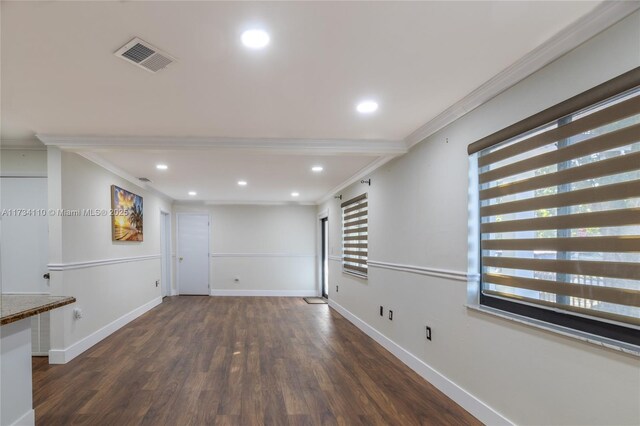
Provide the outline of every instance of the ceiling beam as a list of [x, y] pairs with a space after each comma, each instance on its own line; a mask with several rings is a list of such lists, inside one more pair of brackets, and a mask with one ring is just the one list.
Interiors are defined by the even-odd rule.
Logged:
[[242, 150], [252, 152], [291, 154], [347, 155], [401, 155], [408, 151], [404, 141], [378, 140], [328, 139], [287, 139], [265, 138], [222, 138], [218, 137], [202, 138], [152, 137], [124, 136], [70, 136], [38, 134], [37, 138], [45, 145], [59, 147], [63, 149], [80, 150], [116, 149], [120, 150], [133, 149], [200, 150], [213, 149]]

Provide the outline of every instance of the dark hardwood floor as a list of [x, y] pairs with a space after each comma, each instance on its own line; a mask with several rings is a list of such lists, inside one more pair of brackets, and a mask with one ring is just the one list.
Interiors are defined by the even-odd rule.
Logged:
[[66, 365], [49, 365], [46, 358], [33, 358], [34, 404], [37, 425], [197, 425], [220, 424], [238, 425], [335, 424], [349, 425], [480, 424], [477, 420], [399, 361], [383, 348], [326, 305], [309, 305], [299, 298], [200, 297], [187, 296], [166, 298], [163, 304], [126, 326]]

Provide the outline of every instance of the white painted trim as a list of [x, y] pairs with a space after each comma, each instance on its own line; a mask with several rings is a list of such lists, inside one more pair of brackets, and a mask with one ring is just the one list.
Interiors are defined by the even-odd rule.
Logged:
[[466, 272], [434, 268], [421, 266], [401, 264], [371, 260], [367, 260], [367, 265], [372, 268], [377, 268], [405, 272], [422, 275], [433, 276], [457, 281], [468, 282], [471, 280], [477, 280], [477, 274], [470, 274]]
[[0, 177], [5, 178], [44, 178], [46, 179], [48, 177], [46, 172], [39, 173], [27, 172], [11, 172], [6, 174], [4, 173], [0, 174]]
[[[316, 290], [316, 295], [321, 298], [323, 294], [323, 281], [322, 283], [324, 265], [323, 262], [323, 242], [324, 236], [322, 231], [323, 221], [326, 220], [327, 228], [327, 255], [329, 257], [330, 247], [330, 231], [329, 210], [328, 208], [317, 213], [316, 228], [316, 234], [318, 237], [316, 240]], [[327, 272], [327, 284], [328, 282], [328, 270]], [[329, 260], [327, 256], [327, 262]], [[327, 292], [328, 294], [328, 287]]]
[[[294, 201], [278, 201], [256, 200], [208, 200], [203, 202], [206, 205], [245, 205], [268, 206], [278, 206], [287, 205], [294, 206], [298, 205], [304, 206], [317, 205], [316, 202]], [[181, 200], [181, 204], [183, 203]]]
[[335, 261], [342, 262], [342, 258], [341, 256], [329, 255], [329, 260], [331, 261]]
[[106, 170], [127, 181], [158, 196], [171, 204], [174, 200], [174, 199], [151, 185], [150, 183], [141, 181], [136, 177], [128, 173], [110, 162], [106, 160], [96, 153], [80, 151], [73, 151], [77, 154], [92, 162]]
[[20, 150], [39, 151], [46, 150], [46, 146], [41, 143], [38, 139], [2, 139], [0, 142], [0, 149], [7, 150]]
[[330, 298], [328, 302], [330, 307], [339, 313], [366, 334], [390, 352], [402, 362], [482, 422], [489, 425], [512, 425], [513, 423], [480, 400], [414, 355], [409, 352], [339, 304]]
[[18, 292], [10, 291], [6, 292], [4, 291], [3, 290], [2, 295], [43, 295], [50, 296], [50, 292]]
[[267, 297], [313, 297], [317, 296], [315, 289], [303, 290], [238, 290], [216, 289], [211, 289], [210, 296], [236, 296]]
[[338, 185], [328, 192], [315, 203], [317, 204], [321, 204], [332, 199], [339, 192], [350, 185], [360, 180], [370, 174], [394, 158], [402, 154], [398, 154], [394, 155], [389, 155], [380, 157], [375, 160]]
[[640, 8], [640, 2], [634, 1], [604, 1], [591, 11], [556, 34], [457, 102], [432, 119], [405, 138], [406, 145], [410, 148], [476, 108], [480, 106], [573, 49]]
[[277, 257], [300, 258], [313, 258], [316, 256], [313, 254], [309, 254], [287, 253], [211, 253], [211, 258], [236, 257], [254, 257], [252, 258], [261, 257]]
[[176, 296], [178, 295], [178, 291], [177, 290], [172, 288], [171, 291], [171, 296]]
[[222, 149], [240, 150], [256, 152], [335, 154], [364, 154], [377, 155], [402, 154], [408, 152], [403, 140], [332, 139], [258, 138], [235, 138], [213, 137], [204, 138], [186, 137], [179, 138], [171, 137], [105, 136], [86, 136], [37, 134], [36, 137], [46, 146], [57, 146], [64, 149], [98, 148], [141, 149], [177, 149], [181, 150]]
[[110, 323], [64, 349], [49, 349], [49, 364], [65, 364], [104, 339], [129, 323], [152, 309], [162, 303], [162, 297], [158, 297], [145, 304], [137, 308], [115, 320]]
[[160, 254], [156, 254], [154, 255], [131, 256], [127, 257], [97, 260], [77, 262], [62, 263], [54, 264], [56, 263], [47, 264], [49, 271], [62, 271], [95, 267], [109, 265], [132, 262], [143, 261], [162, 258]]
[[526, 326], [557, 334], [601, 347], [620, 352], [640, 358], [640, 346], [629, 344], [569, 328], [546, 322], [532, 318], [497, 309], [476, 303], [466, 305], [467, 308], [475, 311], [494, 316]]
[[22, 416], [9, 426], [31, 426], [35, 425], [35, 409], [31, 409], [28, 411]]
[[[171, 211], [164, 210], [163, 208], [159, 208], [160, 218], [160, 226], [164, 228], [163, 217], [167, 216], [168, 220], [169, 230], [168, 235], [164, 236], [167, 240], [169, 251], [166, 255], [167, 255], [168, 261], [166, 266], [169, 284], [169, 293], [167, 296], [171, 295], [173, 286], [173, 267], [174, 259], [171, 252], [173, 245], [172, 237], [173, 231], [173, 220]], [[161, 251], [160, 255], [161, 261], [161, 268], [162, 270], [163, 258], [163, 250], [167, 246], [161, 247]], [[161, 237], [164, 232], [161, 228]], [[162, 246], [162, 240], [161, 243]]]

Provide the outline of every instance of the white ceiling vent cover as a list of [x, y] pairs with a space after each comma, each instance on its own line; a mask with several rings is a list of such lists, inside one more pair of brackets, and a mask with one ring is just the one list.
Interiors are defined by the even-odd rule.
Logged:
[[113, 53], [118, 57], [146, 70], [154, 73], [159, 71], [176, 61], [176, 58], [138, 38], [135, 38]]

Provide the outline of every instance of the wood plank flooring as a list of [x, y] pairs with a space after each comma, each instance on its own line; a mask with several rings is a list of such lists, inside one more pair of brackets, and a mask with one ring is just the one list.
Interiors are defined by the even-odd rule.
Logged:
[[33, 358], [34, 402], [37, 425], [278, 425], [419, 425], [451, 425], [480, 424], [477, 420], [395, 358], [387, 351], [326, 305], [308, 305], [301, 298], [217, 297], [182, 296], [166, 298], [163, 304], [126, 326], [66, 365], [49, 365], [46, 358]]

